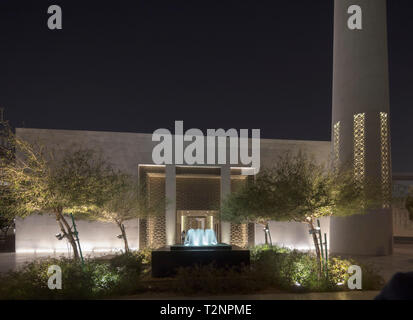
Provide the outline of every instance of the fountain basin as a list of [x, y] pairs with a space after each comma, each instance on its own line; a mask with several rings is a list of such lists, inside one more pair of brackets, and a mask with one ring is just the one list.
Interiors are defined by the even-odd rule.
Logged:
[[175, 245], [153, 250], [151, 254], [152, 260], [152, 277], [158, 278], [174, 276], [176, 273], [178, 268], [187, 267], [192, 267], [196, 265], [204, 266], [209, 265], [212, 263], [218, 268], [249, 266], [250, 262], [250, 252], [249, 250], [226, 244], [218, 244], [213, 246], [197, 246], [191, 247], [183, 245]]

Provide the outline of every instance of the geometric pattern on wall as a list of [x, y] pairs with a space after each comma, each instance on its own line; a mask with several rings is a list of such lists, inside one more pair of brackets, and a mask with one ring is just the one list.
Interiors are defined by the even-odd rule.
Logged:
[[139, 249], [147, 248], [148, 246], [148, 232], [147, 219], [140, 218], [139, 221]]
[[391, 189], [390, 159], [389, 136], [389, 127], [388, 114], [384, 112], [380, 112], [380, 127], [381, 149], [381, 182], [383, 201], [383, 207], [387, 209], [390, 205]]
[[180, 177], [178, 176], [176, 180], [176, 210], [215, 210], [219, 208], [220, 198], [220, 178], [204, 178]]
[[231, 236], [230, 240], [231, 244], [240, 247], [248, 247], [249, 240], [248, 231], [248, 224], [244, 223], [245, 224], [237, 224], [231, 223]]
[[[254, 244], [254, 235], [255, 229], [253, 223], [247, 223], [239, 224], [231, 223], [230, 234], [230, 241], [231, 245], [234, 245], [240, 247], [245, 248]], [[231, 192], [235, 192], [239, 190], [244, 186], [245, 186], [247, 182], [247, 178], [243, 179], [231, 178]]]
[[156, 249], [162, 247], [166, 245], [166, 240], [165, 219], [165, 215], [160, 215], [158, 216], [150, 217], [147, 219], [148, 235], [148, 247]]
[[[147, 229], [147, 246], [151, 248], [157, 248], [162, 247], [166, 245], [166, 235], [165, 216], [164, 212], [154, 216], [151, 216], [146, 219]], [[151, 205], [155, 205], [161, 201], [165, 201], [165, 179], [162, 177], [147, 177], [147, 188], [148, 200]]]
[[[365, 173], [365, 113], [361, 113], [354, 115], [354, 160], [354, 172], [355, 178], [358, 182], [362, 183], [364, 181]], [[363, 185], [360, 186], [363, 187]]]
[[335, 171], [337, 171], [339, 166], [340, 148], [340, 121], [335, 124], [334, 123], [333, 134], [333, 167]]

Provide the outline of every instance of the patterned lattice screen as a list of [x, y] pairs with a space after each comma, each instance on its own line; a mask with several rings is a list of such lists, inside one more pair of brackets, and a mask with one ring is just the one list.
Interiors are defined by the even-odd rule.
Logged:
[[362, 113], [354, 115], [354, 171], [355, 177], [361, 184], [364, 180], [365, 174], [365, 113]]
[[380, 112], [380, 126], [381, 148], [381, 177], [383, 201], [383, 207], [386, 208], [390, 206], [391, 186], [390, 166], [389, 133], [388, 114], [384, 112]]
[[[241, 224], [237, 224], [231, 223], [230, 235], [230, 239], [231, 244], [240, 247], [247, 247], [254, 243], [254, 224], [250, 223]], [[247, 179], [242, 179], [232, 178], [231, 181], [231, 192], [235, 192], [241, 188], [247, 183]]]
[[186, 178], [177, 177], [176, 182], [176, 210], [215, 210], [219, 208], [220, 198], [220, 179], [216, 178], [196, 178], [184, 177]]
[[[166, 238], [165, 217], [164, 213], [159, 215], [148, 218], [146, 222], [147, 232], [147, 246], [151, 248], [157, 248], [162, 247], [166, 245]], [[148, 194], [148, 198], [150, 203], [154, 203], [158, 201], [165, 201], [165, 179], [162, 177], [147, 177]]]
[[333, 162], [334, 170], [337, 170], [339, 166], [340, 154], [340, 121], [334, 124], [333, 133], [333, 157], [334, 155]]

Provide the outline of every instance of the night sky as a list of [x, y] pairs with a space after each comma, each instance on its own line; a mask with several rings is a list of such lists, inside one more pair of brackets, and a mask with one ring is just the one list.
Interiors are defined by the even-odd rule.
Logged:
[[[157, 128], [173, 128], [174, 120], [184, 120], [185, 129], [194, 128], [259, 128], [264, 138], [316, 140], [330, 140], [331, 116], [333, 21], [333, 0], [250, 1], [234, 0], [103, 1], [77, 0], [58, 1], [28, 0], [0, 0], [0, 106], [6, 107], [6, 116], [14, 127], [72, 129], [152, 133]], [[388, 7], [392, 132], [393, 172], [413, 172], [413, 105], [413, 37], [413, 0], [390, 0]], [[63, 12], [63, 30], [52, 31], [47, 28], [47, 7], [53, 4], [61, 5]]]

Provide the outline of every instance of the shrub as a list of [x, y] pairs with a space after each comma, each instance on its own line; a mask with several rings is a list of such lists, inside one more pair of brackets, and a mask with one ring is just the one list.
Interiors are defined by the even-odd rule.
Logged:
[[151, 255], [152, 249], [148, 248], [143, 248], [145, 249], [141, 249], [135, 253], [139, 256], [141, 260], [143, 265], [149, 266], [151, 263]]
[[[142, 263], [140, 258], [133, 254], [125, 254], [117, 256], [109, 261], [100, 261], [96, 259], [87, 259], [83, 266], [81, 262], [66, 258], [38, 260], [28, 264], [18, 271], [10, 272], [0, 276], [0, 299], [88, 299], [99, 298], [119, 294], [129, 294], [140, 290], [140, 279], [142, 268]], [[47, 271], [50, 265], [58, 265], [62, 271], [62, 289], [50, 290], [47, 285], [49, 277]]]
[[384, 285], [384, 279], [380, 276], [379, 271], [376, 267], [371, 264], [361, 263], [352, 259], [343, 259], [339, 257], [333, 257], [329, 259], [329, 277], [331, 277], [331, 281], [335, 284], [340, 286], [344, 289], [348, 288], [346, 284], [350, 276], [348, 272], [348, 268], [352, 265], [357, 265], [361, 267], [362, 273], [362, 290], [380, 290]]
[[384, 281], [375, 268], [371, 265], [362, 264], [350, 259], [343, 259], [339, 257], [331, 257], [328, 262], [328, 273], [324, 273], [319, 279], [318, 277], [316, 256], [309, 252], [304, 252], [277, 247], [260, 246], [253, 249], [252, 254], [252, 265], [256, 276], [261, 278], [261, 281], [267, 279], [267, 284], [275, 286], [283, 289], [297, 291], [325, 291], [344, 290], [348, 289], [346, 284], [349, 277], [348, 271], [349, 265], [359, 265], [362, 269], [362, 286], [363, 290], [379, 290], [383, 285]]

